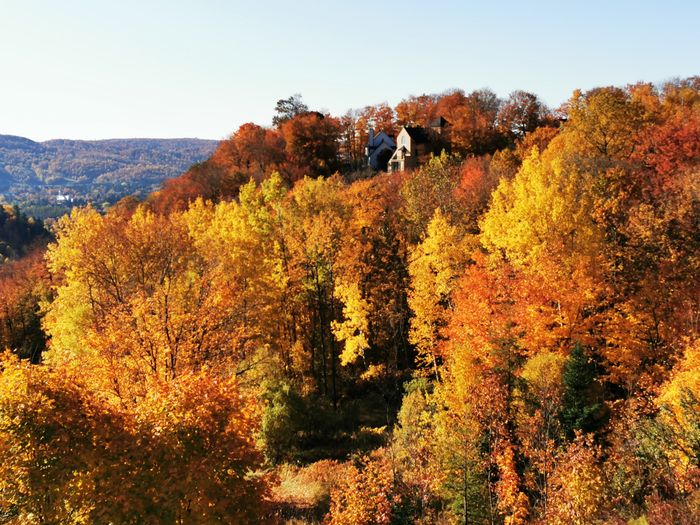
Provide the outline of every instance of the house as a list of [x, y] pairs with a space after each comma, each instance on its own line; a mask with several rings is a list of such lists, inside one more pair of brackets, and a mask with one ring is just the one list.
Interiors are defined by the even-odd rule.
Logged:
[[430, 122], [429, 127], [413, 126], [403, 126], [397, 137], [397, 147], [388, 163], [388, 173], [413, 169], [425, 163], [433, 156], [438, 155], [444, 150], [449, 150], [449, 142], [446, 132], [446, 128], [449, 124], [444, 118], [440, 117]]
[[396, 143], [393, 138], [382, 131], [375, 135], [373, 129], [370, 129], [368, 143], [365, 148], [365, 156], [368, 166], [375, 170], [386, 170], [388, 162], [396, 148]]
[[59, 191], [58, 195], [56, 195], [56, 202], [60, 202], [59, 203], [63, 202], [67, 203], [69, 202], [73, 203], [74, 199], [68, 195], [64, 194], [63, 194]]

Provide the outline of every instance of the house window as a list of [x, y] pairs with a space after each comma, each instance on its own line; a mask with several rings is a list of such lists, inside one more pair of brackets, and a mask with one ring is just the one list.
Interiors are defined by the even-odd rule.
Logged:
[[407, 146], [407, 138], [404, 134], [401, 138], [401, 145], [403, 146]]

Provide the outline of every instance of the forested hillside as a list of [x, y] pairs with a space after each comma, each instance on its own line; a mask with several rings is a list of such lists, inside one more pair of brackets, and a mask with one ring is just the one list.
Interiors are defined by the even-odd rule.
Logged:
[[205, 159], [212, 153], [217, 145], [217, 141], [192, 139], [120, 139], [93, 141], [67, 140], [52, 140], [44, 142], [35, 142], [25, 138], [0, 134], [0, 193], [8, 202], [20, 204], [24, 207], [42, 205], [49, 211], [48, 205], [64, 205], [63, 209], [70, 209], [62, 199], [66, 198], [84, 202], [90, 200], [101, 203], [107, 200], [113, 202], [126, 195], [137, 193], [145, 194], [157, 188], [164, 180], [180, 175], [192, 165]]
[[10, 259], [17, 259], [24, 255], [32, 249], [46, 244], [50, 239], [50, 235], [41, 221], [27, 216], [21, 212], [19, 208], [6, 205], [0, 207], [0, 263]]
[[[274, 127], [245, 124], [203, 162], [143, 200], [125, 199], [102, 214], [88, 206], [59, 219], [44, 258], [27, 259], [10, 274], [0, 275], [0, 321], [7, 328], [29, 318], [47, 350], [37, 355], [16, 330], [1, 332], [0, 378], [0, 523], [326, 523], [332, 525], [393, 524], [569, 524], [690, 525], [700, 523], [700, 80], [693, 78], [656, 86], [644, 83], [577, 92], [557, 111], [545, 107], [533, 93], [517, 92], [503, 101], [487, 90], [410, 97], [394, 107], [372, 106], [338, 117], [311, 111], [296, 97], [279, 101]], [[412, 172], [370, 173], [361, 167], [367, 127], [397, 131], [401, 125], [426, 124], [439, 115], [450, 121], [449, 149]]]

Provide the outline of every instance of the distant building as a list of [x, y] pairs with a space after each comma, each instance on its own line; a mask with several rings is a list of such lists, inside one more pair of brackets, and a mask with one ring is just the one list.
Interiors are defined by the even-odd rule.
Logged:
[[396, 147], [396, 143], [393, 138], [388, 135], [382, 130], [375, 136], [374, 130], [370, 128], [368, 143], [365, 148], [365, 156], [368, 166], [375, 170], [387, 170], [388, 163]]
[[399, 133], [396, 140], [397, 146], [388, 163], [388, 172], [403, 171], [413, 169], [425, 163], [434, 155], [438, 155], [444, 150], [449, 150], [449, 144], [445, 131], [449, 123], [444, 118], [440, 117], [429, 123], [429, 127], [411, 126], [404, 126]]

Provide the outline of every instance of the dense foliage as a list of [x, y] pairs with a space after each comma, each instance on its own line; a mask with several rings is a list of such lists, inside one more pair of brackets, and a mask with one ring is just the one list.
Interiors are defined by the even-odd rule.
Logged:
[[50, 235], [41, 221], [27, 216], [16, 206], [2, 205], [0, 209], [0, 264], [8, 260], [22, 257], [33, 249], [46, 244], [50, 239]]
[[[556, 118], [531, 94], [516, 91], [506, 102], [485, 90], [408, 98], [393, 109], [383, 104], [338, 118], [309, 111], [297, 95], [279, 102], [275, 128], [245, 124], [208, 159], [143, 202], [126, 200], [102, 215], [92, 208], [77, 209], [55, 224], [56, 241], [46, 251], [47, 273], [27, 271], [17, 296], [34, 305], [50, 343], [41, 365], [30, 365], [8, 353], [0, 365], [0, 490], [0, 523], [249, 523], [302, 520], [334, 524], [451, 523], [480, 524], [694, 524], [700, 520], [700, 84], [690, 78], [657, 87], [645, 84], [575, 93]], [[370, 122], [391, 131], [406, 123], [426, 123], [439, 115], [451, 122], [451, 149], [415, 171], [364, 177], [352, 172], [357, 138]], [[27, 357], [20, 338], [2, 340], [16, 355]]]

